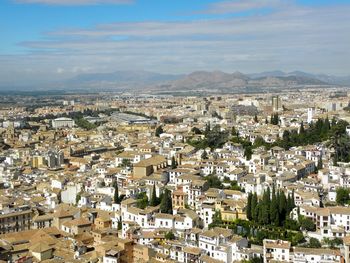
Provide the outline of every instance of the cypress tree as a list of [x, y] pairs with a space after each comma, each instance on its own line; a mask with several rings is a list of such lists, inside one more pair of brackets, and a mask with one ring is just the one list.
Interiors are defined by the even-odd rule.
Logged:
[[165, 189], [160, 205], [160, 209], [161, 213], [166, 213], [171, 214], [173, 213], [172, 204], [171, 191], [167, 189]]
[[231, 135], [233, 136], [237, 136], [237, 132], [234, 126], [233, 126], [231, 130]]
[[277, 198], [276, 194], [275, 185], [273, 185], [272, 196], [271, 202], [270, 205], [270, 220], [273, 225], [278, 226], [279, 226], [279, 214]]
[[208, 135], [211, 130], [210, 123], [207, 123], [205, 129], [204, 133], [206, 137]]
[[258, 215], [258, 211], [259, 212], [257, 208], [258, 202], [257, 194], [255, 192], [253, 196], [252, 195], [251, 208], [251, 214], [253, 221], [257, 222]]
[[287, 218], [292, 209], [291, 197], [290, 194], [288, 194], [286, 206], [286, 212]]
[[281, 192], [280, 194], [279, 203], [279, 211], [281, 222], [281, 223], [285, 220], [286, 216], [286, 206], [287, 204], [286, 197], [284, 193], [285, 192]]
[[171, 163], [171, 169], [173, 169], [177, 168], [177, 163], [174, 156], [172, 156]]
[[164, 133], [162, 126], [158, 126], [156, 129], [155, 134], [155, 136], [159, 137], [160, 135], [160, 134]]
[[293, 209], [296, 207], [295, 202], [295, 198], [294, 200], [295, 196], [294, 193], [294, 189], [292, 190], [291, 199], [291, 208]]
[[323, 169], [323, 164], [322, 157], [320, 157], [320, 158], [317, 165], [317, 170], [319, 170]]
[[305, 132], [305, 128], [304, 127], [303, 120], [300, 124], [300, 128], [299, 132], [300, 134], [304, 134]]
[[248, 220], [252, 220], [252, 197], [253, 197], [251, 193], [249, 193], [248, 196], [247, 205], [246, 212], [247, 218]]
[[205, 149], [201, 155], [201, 159], [206, 160], [204, 159], [208, 159], [208, 155]]
[[262, 207], [263, 211], [262, 213], [263, 217], [262, 221], [263, 219], [264, 224], [269, 224], [270, 222], [270, 208], [271, 198], [270, 196], [271, 194], [269, 186], [266, 191], [264, 193], [262, 203]]
[[115, 189], [114, 193], [114, 197], [113, 200], [114, 198], [114, 203], [119, 204], [120, 204], [119, 193], [117, 182], [115, 182], [114, 185], [114, 189]]
[[155, 185], [154, 183], [152, 193], [150, 201], [150, 206], [157, 206], [159, 203], [158, 199], [156, 195], [156, 190]]

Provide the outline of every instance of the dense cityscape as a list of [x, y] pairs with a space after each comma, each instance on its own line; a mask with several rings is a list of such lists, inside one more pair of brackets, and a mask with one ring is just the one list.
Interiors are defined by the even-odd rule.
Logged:
[[350, 263], [350, 0], [48, 0], [0, 0], [0, 263], [298, 263]]
[[307, 262], [349, 262], [350, 202], [350, 164], [350, 114], [348, 92], [339, 89], [292, 91], [281, 94], [223, 94], [219, 96], [185, 97], [99, 93], [94, 95], [18, 96], [14, 98], [18, 106], [3, 106], [0, 113], [1, 121], [1, 211], [0, 220], [1, 260], [15, 262], [195, 262]]

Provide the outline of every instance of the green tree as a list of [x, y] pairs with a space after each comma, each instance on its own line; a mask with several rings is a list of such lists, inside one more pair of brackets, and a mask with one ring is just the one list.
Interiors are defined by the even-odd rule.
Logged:
[[252, 220], [252, 197], [253, 197], [252, 193], [249, 193], [248, 196], [247, 203], [246, 212], [247, 218], [248, 220]]
[[257, 193], [255, 192], [252, 197], [251, 212], [252, 217], [253, 221], [257, 222], [258, 216], [259, 211], [258, 211], [257, 207], [258, 203], [258, 200]]
[[194, 126], [191, 130], [194, 134], [199, 135], [197, 134], [202, 134], [202, 132], [199, 128], [195, 127]]
[[78, 194], [77, 192], [76, 199], [76, 204], [78, 204], [81, 199], [81, 194], [82, 194], [80, 191]]
[[214, 188], [223, 189], [223, 185], [219, 178], [215, 175], [211, 174], [212, 175], [209, 175], [203, 178], [207, 181], [210, 188]]
[[279, 198], [278, 202], [279, 200], [278, 208], [279, 206], [279, 211], [280, 221], [283, 222], [286, 218], [286, 207], [287, 203], [285, 194], [283, 193], [285, 192], [280, 192]]
[[279, 226], [280, 224], [279, 212], [278, 205], [279, 207], [278, 202], [276, 194], [275, 185], [273, 185], [272, 196], [270, 206], [270, 219], [271, 223], [275, 226]]
[[309, 241], [308, 247], [313, 248], [321, 248], [321, 244], [319, 240], [315, 238], [311, 237]]
[[123, 159], [121, 165], [121, 166], [125, 168], [126, 167], [130, 167], [131, 165], [131, 161], [128, 159]]
[[231, 130], [231, 136], [237, 136], [237, 132], [235, 127], [233, 126]]
[[303, 120], [300, 124], [299, 134], [302, 135], [304, 135], [305, 134], [305, 130], [303, 122]]
[[270, 192], [270, 188], [267, 188], [266, 192], [265, 190], [264, 192], [262, 202], [261, 201], [262, 216], [261, 221], [262, 219], [262, 223], [266, 225], [270, 223], [270, 205], [271, 201], [270, 197], [271, 193]]
[[174, 156], [172, 156], [171, 163], [171, 169], [173, 169], [177, 168], [177, 163]]
[[151, 206], [155, 206], [159, 205], [159, 199], [157, 197], [156, 192], [156, 188], [154, 183], [153, 186], [150, 202], [149, 205]]
[[203, 160], [208, 159], [208, 155], [206, 151], [205, 149], [201, 155], [201, 159]]
[[148, 197], [146, 193], [144, 192], [140, 193], [139, 193], [137, 197], [137, 201], [136, 206], [141, 209], [145, 209], [148, 205]]
[[342, 205], [346, 204], [348, 203], [350, 199], [349, 194], [350, 196], [350, 190], [346, 188], [342, 187], [338, 187], [336, 191], [336, 200], [337, 204]]
[[119, 198], [119, 191], [117, 182], [115, 182], [114, 185], [114, 191], [115, 189], [114, 194], [114, 203], [119, 204], [120, 204], [121, 200]]
[[166, 240], [174, 240], [175, 238], [175, 236], [173, 232], [171, 231], [170, 231], [166, 233], [164, 237], [165, 237]]
[[259, 148], [257, 147], [265, 146], [266, 142], [265, 141], [261, 136], [257, 136], [255, 140], [254, 141], [254, 145], [253, 143], [254, 148]]
[[318, 162], [317, 166], [317, 170], [319, 170], [323, 169], [323, 163], [322, 156], [321, 156]]
[[301, 216], [299, 216], [299, 222], [302, 229], [309, 231], [315, 231], [316, 229], [316, 227], [314, 223], [311, 219]]
[[209, 226], [209, 228], [211, 228], [221, 225], [223, 223], [222, 218], [221, 212], [220, 210], [216, 210], [214, 214], [212, 219], [212, 223]]
[[155, 136], [159, 137], [160, 135], [160, 134], [164, 133], [162, 126], [161, 125], [157, 127], [155, 132]]
[[206, 123], [204, 134], [206, 137], [210, 132], [211, 130], [210, 123]]
[[118, 230], [122, 230], [122, 222], [121, 217], [118, 222], [117, 228]]
[[162, 197], [160, 205], [160, 209], [161, 213], [173, 214], [172, 202], [171, 191], [167, 189], [165, 189], [163, 194]]
[[251, 147], [246, 147], [244, 151], [244, 155], [248, 161], [249, 160], [250, 160], [252, 156], [253, 152]]

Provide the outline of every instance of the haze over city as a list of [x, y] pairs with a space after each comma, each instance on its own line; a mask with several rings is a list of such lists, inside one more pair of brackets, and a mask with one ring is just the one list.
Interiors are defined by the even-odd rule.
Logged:
[[0, 0], [0, 263], [275, 263], [350, 263], [350, 1], [339, 0], [51, 0]]
[[1, 28], [0, 59], [0, 87], [27, 86], [64, 80], [83, 73], [110, 73], [120, 70], [145, 70], [158, 73], [177, 74], [187, 74], [199, 70], [252, 73], [277, 70], [289, 72], [297, 70], [311, 73], [349, 76], [350, 53], [349, 48], [350, 38], [349, 1], [336, 0], [332, 1], [295, 0], [229, 1], [189, 0], [165, 1], [143, 0], [5, 0], [1, 2], [0, 17]]

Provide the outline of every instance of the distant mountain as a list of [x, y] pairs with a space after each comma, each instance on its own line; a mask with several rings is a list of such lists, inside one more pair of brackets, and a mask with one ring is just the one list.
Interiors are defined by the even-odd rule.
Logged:
[[245, 75], [239, 72], [236, 72], [232, 74], [226, 73], [219, 71], [210, 72], [204, 71], [196, 71], [184, 77], [174, 81], [170, 82], [170, 86], [173, 88], [197, 89], [204, 89], [213, 87], [218, 88], [241, 87], [246, 85], [249, 78]]
[[161, 83], [175, 80], [180, 78], [184, 75], [179, 75], [163, 74], [145, 71], [118, 71], [111, 73], [95, 73], [81, 74], [76, 76], [61, 83], [61, 86], [66, 87], [72, 87], [100, 88], [131, 88], [135, 87]]
[[[164, 74], [146, 71], [128, 70], [123, 71], [117, 71], [110, 73], [95, 73], [81, 74], [69, 79], [56, 82], [46, 83], [38, 85], [28, 84], [30, 88], [35, 87], [41, 90], [64, 90], [75, 91], [73, 90], [88, 91], [115, 90], [115, 91], [132, 90], [145, 90], [168, 91], [208, 90], [245, 91], [252, 88], [253, 90], [258, 91], [263, 88], [265, 89], [274, 88], [287, 88], [305, 85], [319, 85], [323, 86], [332, 85], [339, 85], [350, 86], [350, 76], [340, 77], [322, 74], [312, 74], [300, 71], [286, 72], [277, 70], [251, 74], [244, 74], [240, 72], [228, 73], [221, 71], [196, 71], [186, 75]], [[16, 90], [25, 90], [26, 86], [16, 88]]]
[[299, 72], [289, 73], [285, 73], [281, 71], [266, 72], [248, 75], [238, 72], [232, 73], [232, 74], [219, 71], [207, 72], [209, 71], [197, 71], [178, 79], [170, 82], [166, 89], [174, 90], [183, 89], [193, 90], [204, 89], [240, 89], [243, 87], [259, 88], [274, 87], [288, 87], [300, 85], [328, 85], [328, 83], [317, 78], [310, 74]]
[[301, 77], [309, 79], [307, 80], [315, 79], [320, 81], [324, 83], [327, 83], [333, 85], [344, 85], [349, 86], [350, 84], [350, 75], [348, 76], [335, 76], [323, 74], [313, 74], [300, 71], [295, 71], [287, 73], [282, 71], [268, 71], [270, 72], [266, 72], [258, 73], [248, 74], [248, 76], [254, 79], [257, 79], [267, 77]]

